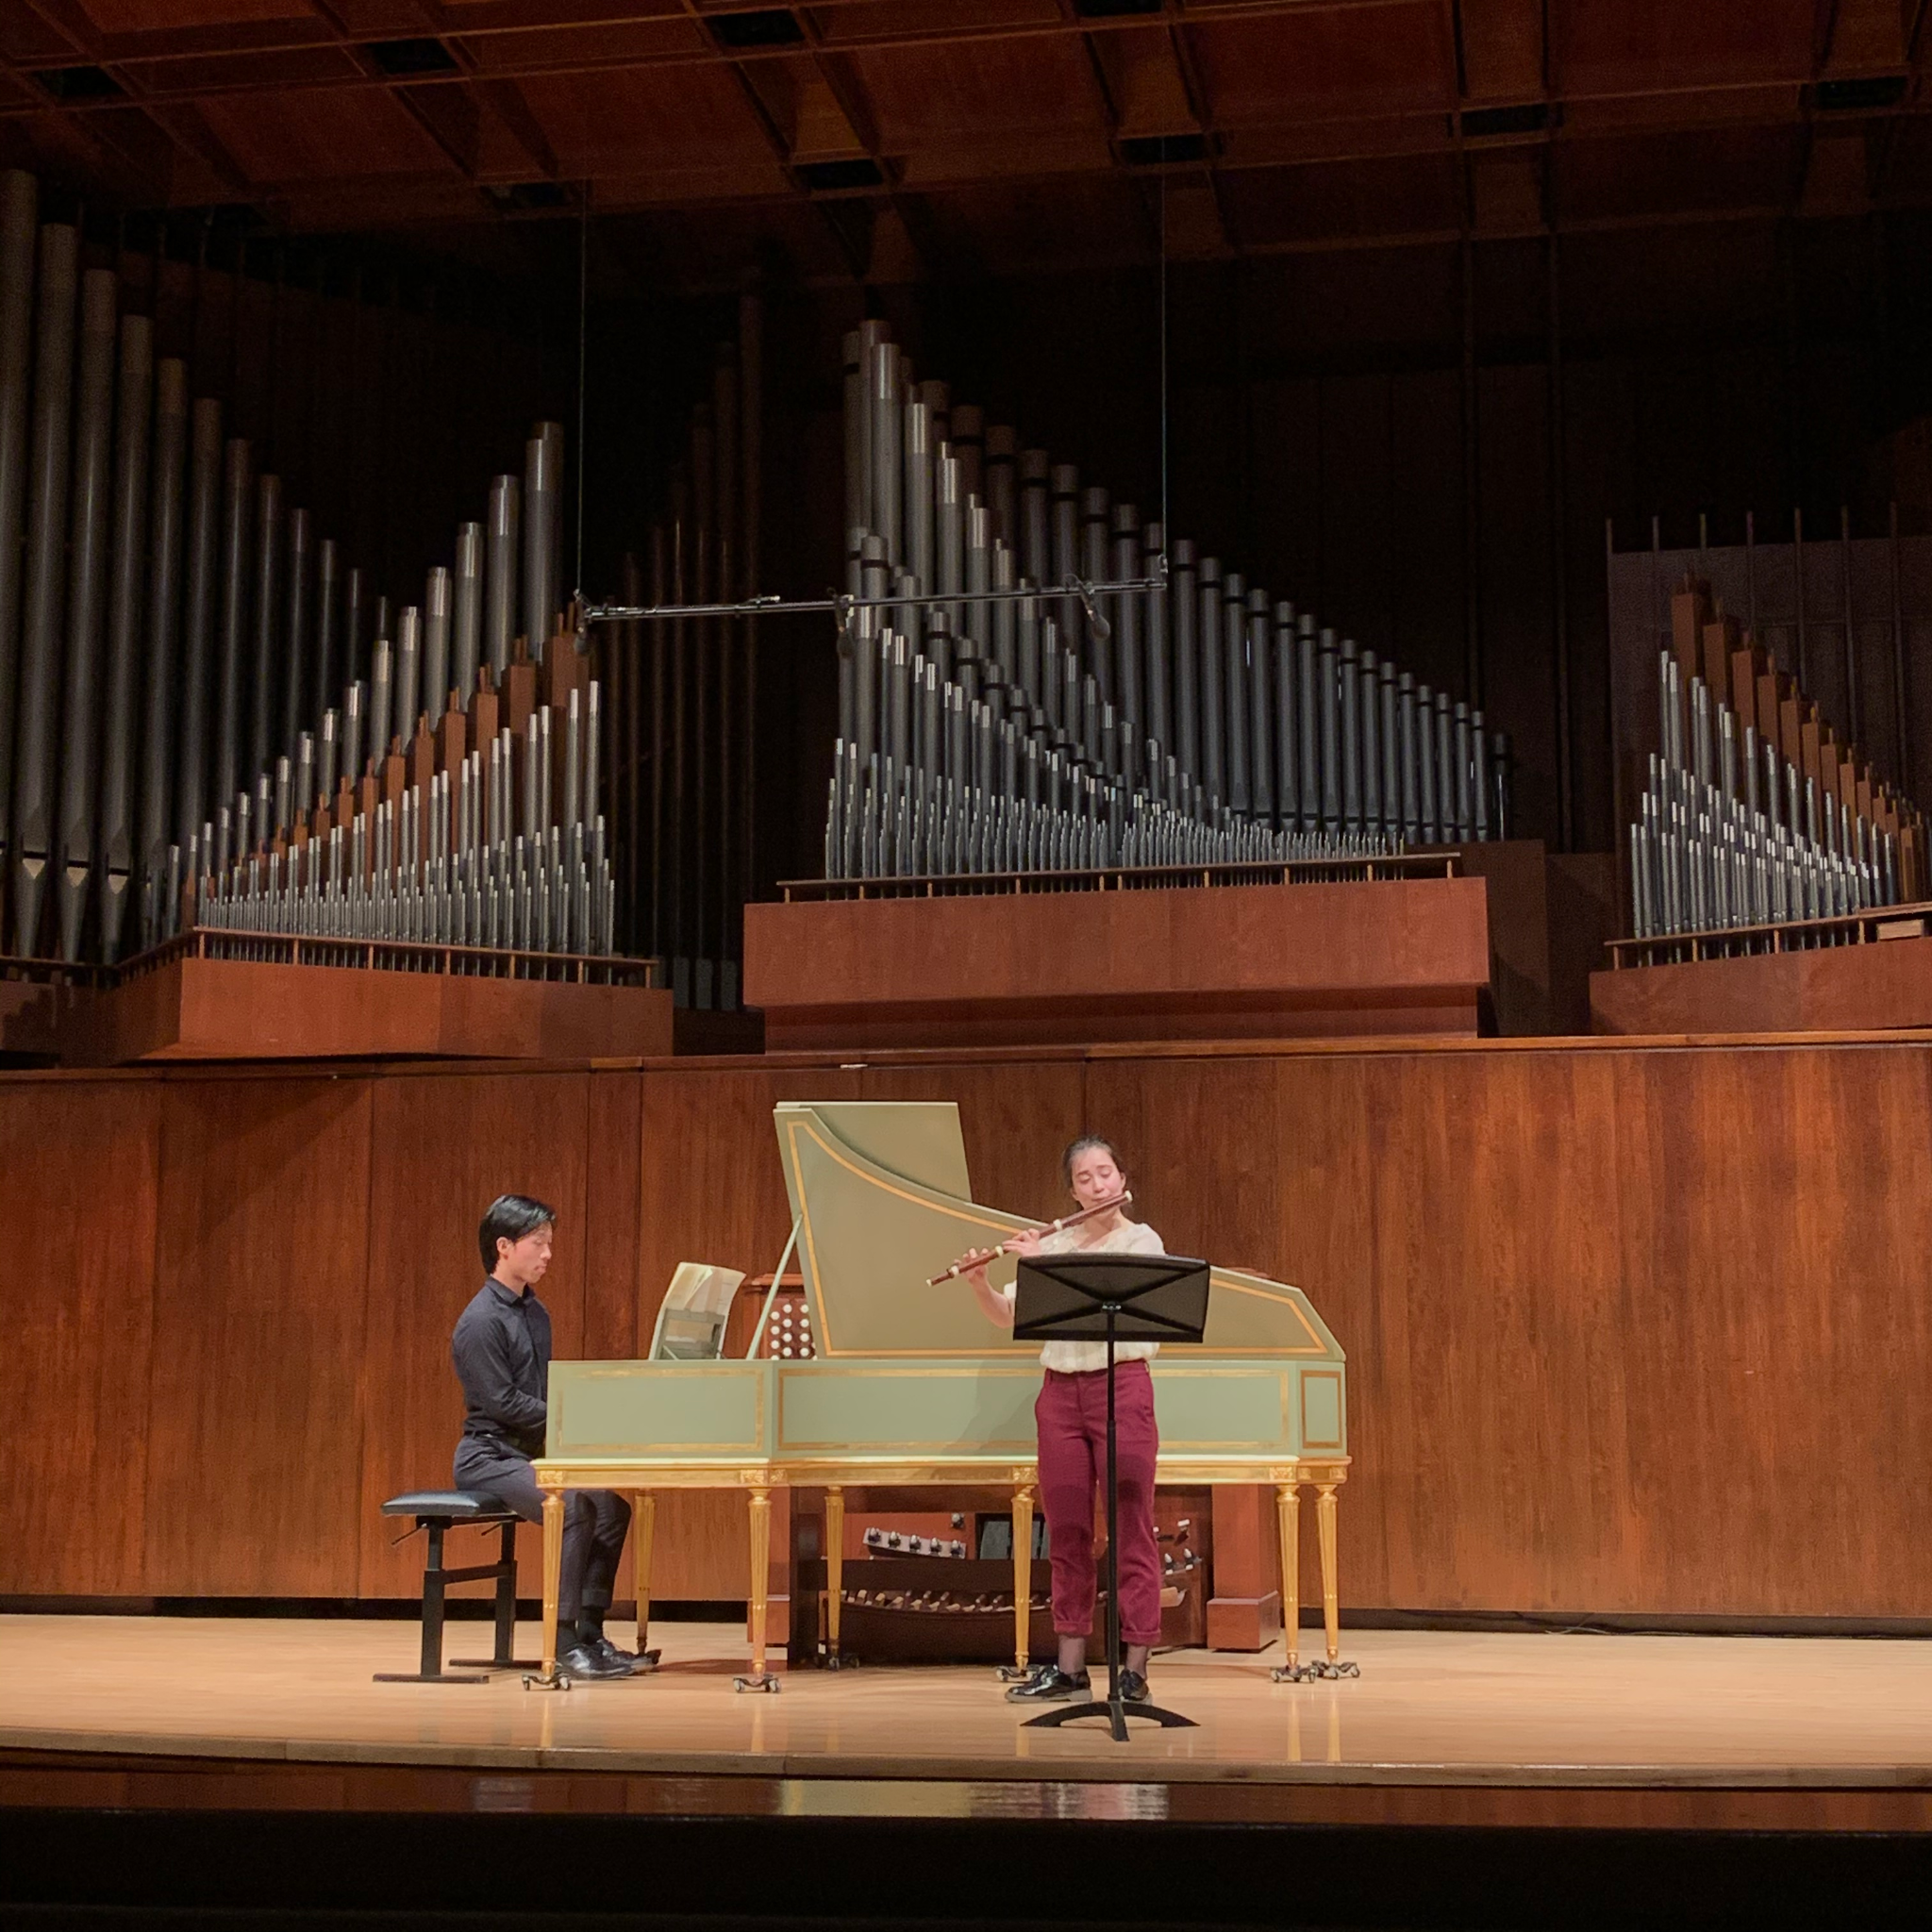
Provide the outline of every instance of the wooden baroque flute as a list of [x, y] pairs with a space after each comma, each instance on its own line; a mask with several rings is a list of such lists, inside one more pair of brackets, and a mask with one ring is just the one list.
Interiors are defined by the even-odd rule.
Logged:
[[[1054, 1234], [1129, 1205], [1134, 1198], [1130, 1191], [1124, 1191], [1121, 1194], [1107, 1201], [1027, 1231], [1042, 1235]], [[928, 1278], [926, 1286], [935, 1287], [960, 1276], [973, 1263], [970, 1255], [959, 1258], [940, 1274]], [[979, 1258], [987, 1263], [1010, 1250], [1017, 1237], [1009, 1237]]]

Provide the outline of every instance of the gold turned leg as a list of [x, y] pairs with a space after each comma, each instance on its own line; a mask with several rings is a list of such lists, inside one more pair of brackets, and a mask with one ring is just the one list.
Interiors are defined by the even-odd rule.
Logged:
[[562, 1548], [566, 1497], [561, 1490], [548, 1490], [543, 1494], [542, 1605], [541, 1667], [540, 1676], [525, 1678], [526, 1688], [552, 1688], [557, 1684], [558, 1634]]
[[1034, 1492], [1031, 1486], [1024, 1484], [1015, 1488], [1012, 1503], [1012, 1522], [1016, 1642], [1014, 1673], [1023, 1677], [1029, 1672], [1030, 1657], [1031, 1547], [1033, 1540]]
[[842, 1488], [831, 1487], [824, 1491], [824, 1554], [826, 1577], [825, 1616], [827, 1663], [831, 1669], [841, 1666], [841, 1633], [845, 1500]]
[[1276, 1485], [1278, 1529], [1281, 1569], [1281, 1608], [1285, 1652], [1285, 1666], [1275, 1673], [1277, 1680], [1293, 1678], [1298, 1674], [1299, 1588], [1299, 1484], [1291, 1481]]
[[1317, 1484], [1317, 1510], [1326, 1658], [1331, 1667], [1339, 1657], [1339, 1605], [1337, 1554], [1337, 1485], [1331, 1481]]
[[752, 1651], [751, 1673], [733, 1680], [739, 1690], [769, 1691], [778, 1689], [778, 1679], [766, 1669], [771, 1507], [769, 1488], [752, 1488], [749, 1502], [749, 1553], [751, 1567], [749, 1603]]
[[637, 1650], [641, 1660], [656, 1656], [647, 1650], [651, 1600], [651, 1580], [655, 1533], [656, 1495], [651, 1491], [640, 1491], [634, 1497], [635, 1538], [634, 1562], [637, 1607]]

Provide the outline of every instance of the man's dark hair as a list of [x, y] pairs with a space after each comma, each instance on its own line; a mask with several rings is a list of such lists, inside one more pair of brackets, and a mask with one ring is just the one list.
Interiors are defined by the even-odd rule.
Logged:
[[498, 1261], [496, 1243], [500, 1237], [515, 1243], [545, 1224], [556, 1224], [557, 1210], [537, 1199], [508, 1192], [496, 1198], [486, 1211], [478, 1230], [479, 1248], [486, 1274], [492, 1273]]

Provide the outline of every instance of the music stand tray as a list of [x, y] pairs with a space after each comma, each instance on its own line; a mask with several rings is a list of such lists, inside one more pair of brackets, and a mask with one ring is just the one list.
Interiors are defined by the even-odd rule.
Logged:
[[1093, 1254], [1025, 1258], [1017, 1273], [1013, 1332], [1017, 1340], [1106, 1340], [1108, 1382], [1106, 1493], [1107, 1527], [1107, 1660], [1109, 1681], [1108, 1699], [1053, 1709], [1026, 1721], [1027, 1726], [1053, 1727], [1089, 1717], [1107, 1717], [1115, 1741], [1128, 1740], [1127, 1717], [1141, 1717], [1166, 1727], [1192, 1727], [1194, 1721], [1144, 1701], [1124, 1699], [1118, 1574], [1116, 1424], [1113, 1376], [1115, 1344], [1121, 1341], [1199, 1343], [1205, 1332], [1209, 1285], [1208, 1263], [1183, 1257]]

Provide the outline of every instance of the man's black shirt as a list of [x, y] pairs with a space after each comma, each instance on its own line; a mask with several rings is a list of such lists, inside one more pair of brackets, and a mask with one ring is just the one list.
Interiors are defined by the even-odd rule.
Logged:
[[467, 1402], [463, 1435], [508, 1445], [517, 1454], [530, 1458], [541, 1455], [544, 1444], [548, 1365], [551, 1359], [551, 1319], [532, 1289], [515, 1291], [489, 1276], [458, 1319], [452, 1340], [452, 1359]]

